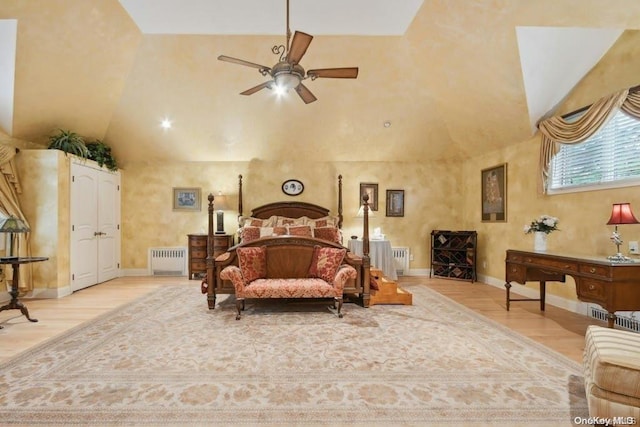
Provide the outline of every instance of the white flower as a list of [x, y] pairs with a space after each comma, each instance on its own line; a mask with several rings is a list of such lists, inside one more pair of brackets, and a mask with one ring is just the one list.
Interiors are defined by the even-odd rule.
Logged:
[[545, 214], [534, 220], [529, 224], [524, 226], [524, 233], [543, 232], [549, 234], [551, 231], [558, 230], [557, 225], [559, 221], [558, 218]]

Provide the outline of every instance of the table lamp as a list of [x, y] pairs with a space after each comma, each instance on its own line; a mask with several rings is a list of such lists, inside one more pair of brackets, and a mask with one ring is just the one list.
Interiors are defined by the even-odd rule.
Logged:
[[622, 240], [618, 231], [618, 225], [625, 224], [638, 224], [639, 222], [633, 214], [629, 203], [615, 203], [613, 206], [611, 216], [606, 225], [616, 225], [613, 234], [612, 232], [611, 240], [616, 244], [617, 250], [616, 254], [608, 257], [609, 260], [614, 261], [630, 261], [631, 259], [623, 255], [620, 251], [620, 247]]
[[19, 257], [19, 238], [16, 245], [16, 255], [14, 255], [14, 233], [23, 233], [31, 231], [22, 220], [12, 215], [9, 216], [0, 222], [0, 233], [8, 233], [9, 243], [7, 252], [5, 257], [1, 257], [4, 259], [13, 259]]
[[225, 234], [224, 227], [224, 210], [228, 208], [226, 201], [226, 197], [219, 191], [218, 195], [215, 199], [216, 217], [217, 226], [215, 234]]

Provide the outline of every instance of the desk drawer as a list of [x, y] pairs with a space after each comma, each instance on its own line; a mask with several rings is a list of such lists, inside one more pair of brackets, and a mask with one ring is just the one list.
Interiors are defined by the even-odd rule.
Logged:
[[526, 268], [520, 265], [514, 264], [506, 264], [506, 281], [509, 282], [513, 281], [521, 284], [525, 284], [526, 278]]
[[586, 264], [582, 264], [578, 267], [580, 272], [592, 275], [604, 277], [610, 277], [611, 267], [607, 266], [595, 265]]
[[605, 284], [603, 283], [587, 279], [583, 279], [578, 282], [577, 287], [577, 293], [579, 297], [582, 297], [588, 300], [606, 302], [606, 291]]
[[522, 255], [518, 254], [511, 253], [507, 253], [506, 261], [517, 262], [522, 262], [523, 258]]
[[552, 259], [540, 257], [528, 256], [524, 256], [524, 262], [528, 264], [534, 264], [536, 268], [538, 268], [543, 271], [547, 268], [551, 270], [552, 269], [561, 270], [563, 273], [568, 274], [571, 272], [578, 272], [578, 265], [576, 262], [561, 260]]

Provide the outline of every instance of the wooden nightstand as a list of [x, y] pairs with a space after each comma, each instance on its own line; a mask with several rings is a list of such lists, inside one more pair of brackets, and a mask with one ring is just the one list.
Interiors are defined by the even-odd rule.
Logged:
[[[188, 234], [188, 275], [189, 279], [198, 278], [203, 277], [206, 273], [207, 243], [207, 234]], [[226, 252], [228, 248], [233, 245], [233, 236], [220, 234], [213, 236], [213, 256], [215, 257], [222, 253]]]

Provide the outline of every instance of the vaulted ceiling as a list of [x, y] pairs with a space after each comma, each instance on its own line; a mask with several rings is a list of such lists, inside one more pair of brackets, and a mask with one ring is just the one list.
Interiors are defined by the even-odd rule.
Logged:
[[[535, 122], [554, 108], [602, 57], [640, 42], [640, 3], [636, 0], [480, 0], [327, 1], [291, 0], [291, 29], [304, 31], [315, 36], [301, 63], [306, 68], [358, 66], [361, 72], [356, 80], [324, 79], [304, 82], [319, 100], [306, 106], [294, 92], [279, 98], [266, 89], [247, 97], [238, 94], [268, 79], [254, 69], [216, 60], [222, 54], [269, 66], [278, 62], [270, 47], [284, 42], [285, 0], [2, 0], [0, 10], [0, 65], [0, 88], [13, 88], [0, 95], [0, 127], [11, 137], [43, 144], [58, 127], [109, 143], [121, 163], [152, 160], [202, 161], [248, 161], [252, 159], [406, 161], [421, 159], [466, 158], [531, 138]], [[630, 72], [628, 86], [638, 85], [637, 73]], [[173, 124], [169, 130], [159, 126], [165, 118]], [[10, 38], [12, 24], [17, 36]]]

